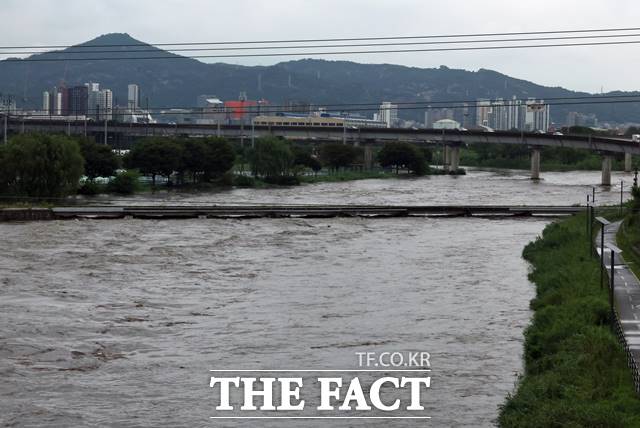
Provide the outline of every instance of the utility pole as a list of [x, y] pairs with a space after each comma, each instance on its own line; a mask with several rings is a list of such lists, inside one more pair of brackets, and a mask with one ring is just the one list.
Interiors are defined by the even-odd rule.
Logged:
[[146, 100], [146, 106], [147, 116], [145, 133], [147, 137], [149, 134], [149, 125], [150, 119], [149, 102], [149, 98], [147, 95]]
[[251, 146], [253, 150], [255, 147], [255, 118], [252, 118], [252, 127], [251, 142]]
[[8, 135], [7, 137], [8, 131], [8, 111], [6, 111], [4, 117], [4, 130], [3, 134], [4, 138], [3, 137], [4, 144], [7, 144], [8, 142]]
[[104, 144], [107, 145], [108, 143], [108, 131], [107, 126], [108, 128], [108, 122], [107, 115], [105, 115], [104, 126]]

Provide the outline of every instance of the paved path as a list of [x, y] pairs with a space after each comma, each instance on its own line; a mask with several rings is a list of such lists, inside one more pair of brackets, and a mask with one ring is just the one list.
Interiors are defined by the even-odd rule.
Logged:
[[[628, 266], [621, 255], [615, 254], [614, 279], [614, 299], [620, 324], [627, 346], [627, 350], [633, 359], [636, 367], [640, 360], [640, 282]], [[605, 244], [610, 243], [616, 245], [616, 235], [622, 222], [617, 222], [605, 226], [605, 234], [604, 238]], [[606, 247], [604, 250], [604, 259], [608, 277], [610, 277], [611, 253]], [[600, 253], [601, 237], [599, 235], [596, 239], [598, 255]]]

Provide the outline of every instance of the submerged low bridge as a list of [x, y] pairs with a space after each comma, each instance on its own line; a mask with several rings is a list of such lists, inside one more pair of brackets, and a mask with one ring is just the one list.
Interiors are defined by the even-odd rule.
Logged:
[[224, 205], [202, 206], [189, 205], [171, 206], [157, 206], [76, 206], [49, 208], [24, 208], [0, 209], [0, 221], [58, 220], [71, 219], [124, 219], [128, 218], [145, 219], [190, 219], [197, 218], [240, 219], [263, 218], [319, 218], [352, 217], [383, 218], [390, 217], [494, 217], [567, 216], [577, 214], [587, 208], [578, 206], [525, 206], [491, 205], [412, 206], [394, 205]]
[[174, 136], [201, 137], [217, 136], [251, 143], [258, 137], [273, 136], [296, 141], [331, 142], [340, 142], [363, 146], [365, 151], [365, 168], [370, 169], [373, 165], [373, 146], [384, 142], [395, 141], [445, 146], [445, 169], [457, 170], [460, 162], [460, 147], [470, 144], [509, 144], [527, 146], [531, 152], [531, 178], [535, 180], [540, 179], [541, 148], [546, 147], [560, 147], [589, 150], [602, 155], [602, 185], [611, 186], [612, 157], [618, 154], [625, 154], [625, 171], [630, 173], [632, 166], [632, 155], [640, 155], [640, 144], [627, 139], [584, 135], [557, 135], [533, 133], [499, 131], [495, 132], [477, 131], [389, 128], [369, 128], [325, 126], [299, 126], [287, 125], [284, 117], [282, 126], [224, 125], [159, 124], [128, 124], [116, 122], [110, 122], [47, 120], [22, 120], [18, 118], [10, 118], [8, 122], [8, 131], [12, 133], [35, 132], [53, 132], [96, 136], [97, 141], [108, 141], [116, 137]]

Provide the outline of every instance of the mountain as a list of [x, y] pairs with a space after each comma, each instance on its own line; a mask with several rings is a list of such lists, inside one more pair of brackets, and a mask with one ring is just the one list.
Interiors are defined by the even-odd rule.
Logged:
[[[383, 100], [402, 102], [420, 101], [425, 102], [474, 100], [480, 98], [534, 97], [543, 99], [576, 96], [593, 96], [597, 101], [598, 95], [572, 91], [558, 87], [547, 87], [510, 77], [491, 70], [481, 69], [475, 72], [444, 67], [427, 69], [386, 64], [361, 64], [353, 62], [306, 59], [281, 63], [271, 66], [244, 66], [221, 63], [210, 64], [191, 59], [185, 59], [132, 38], [127, 34], [114, 33], [101, 36], [88, 42], [60, 51], [34, 55], [30, 59], [82, 57], [87, 60], [55, 62], [0, 61], [0, 93], [16, 95], [19, 107], [40, 108], [42, 91], [65, 82], [68, 87], [91, 81], [113, 90], [115, 99], [121, 105], [126, 105], [127, 84], [136, 83], [140, 86], [142, 105], [148, 96], [151, 107], [182, 106], [194, 106], [198, 95], [213, 94], [225, 100], [236, 99], [241, 91], [247, 92], [251, 99], [265, 98], [276, 105], [288, 101], [303, 101], [320, 104], [361, 103], [377, 103]], [[552, 107], [552, 119], [558, 123], [564, 123], [567, 112], [595, 113], [601, 121], [628, 122], [640, 122], [640, 106], [637, 102], [628, 104], [560, 105]], [[416, 110], [400, 111], [400, 117], [423, 121], [425, 112]], [[102, 61], [95, 58], [133, 58], [150, 56], [163, 58], [151, 60], [141, 59]], [[605, 95], [640, 95], [639, 92], [614, 92]], [[128, 47], [112, 45], [133, 45]]]

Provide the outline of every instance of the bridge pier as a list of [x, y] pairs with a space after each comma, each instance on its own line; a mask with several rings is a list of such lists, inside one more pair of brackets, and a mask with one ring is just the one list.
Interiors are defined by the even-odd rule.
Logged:
[[446, 145], [445, 145], [443, 149], [443, 170], [449, 173], [450, 169], [450, 146]]
[[364, 146], [364, 166], [366, 171], [369, 171], [373, 169], [373, 148], [372, 146], [368, 144]]
[[531, 180], [539, 180], [540, 178], [540, 162], [541, 156], [540, 149], [538, 148], [534, 148], [531, 152]]
[[460, 158], [460, 147], [456, 146], [453, 146], [449, 148], [449, 171], [453, 173], [457, 172], [459, 168]]
[[629, 173], [632, 171], [632, 155], [629, 153], [625, 153], [624, 166], [624, 172]]
[[612, 155], [603, 155], [602, 166], [602, 173], [601, 186], [611, 186], [611, 175], [612, 159]]

